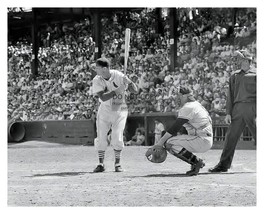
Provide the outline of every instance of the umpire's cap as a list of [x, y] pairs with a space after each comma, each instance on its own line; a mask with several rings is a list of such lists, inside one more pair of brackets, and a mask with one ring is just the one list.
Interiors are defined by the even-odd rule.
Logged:
[[246, 59], [252, 61], [253, 58], [252, 53], [251, 55], [248, 51], [244, 50], [238, 50], [234, 52], [236, 57], [237, 56], [238, 56], [244, 59]]

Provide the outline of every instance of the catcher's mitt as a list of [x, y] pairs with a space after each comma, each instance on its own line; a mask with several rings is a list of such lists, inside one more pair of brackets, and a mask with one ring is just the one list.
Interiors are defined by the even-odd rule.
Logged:
[[149, 161], [153, 162], [154, 163], [161, 163], [165, 161], [167, 156], [167, 151], [164, 147], [156, 145], [153, 146], [147, 150], [146, 154], [145, 155]]

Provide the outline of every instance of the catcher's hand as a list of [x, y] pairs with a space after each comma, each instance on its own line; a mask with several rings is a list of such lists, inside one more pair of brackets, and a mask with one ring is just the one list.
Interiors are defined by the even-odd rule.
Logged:
[[153, 162], [154, 163], [161, 163], [165, 161], [167, 156], [167, 151], [163, 146], [157, 145], [155, 145], [153, 146], [147, 150], [147, 151], [145, 155], [149, 161]]

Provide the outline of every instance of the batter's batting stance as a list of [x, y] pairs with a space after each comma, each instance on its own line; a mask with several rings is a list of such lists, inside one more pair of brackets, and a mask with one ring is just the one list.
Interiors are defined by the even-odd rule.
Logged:
[[97, 114], [97, 118], [96, 122], [97, 128], [97, 137], [95, 140], [95, 147], [98, 152], [99, 160], [99, 164], [94, 170], [94, 172], [101, 172], [105, 171], [104, 162], [105, 151], [107, 148], [107, 135], [110, 129], [112, 130], [111, 135], [111, 144], [114, 150], [115, 154], [115, 172], [122, 172], [123, 170], [121, 167], [120, 162], [121, 152], [124, 146], [123, 137], [123, 133], [125, 126], [127, 118], [128, 113], [128, 109], [125, 100], [125, 95], [124, 93], [126, 89], [133, 93], [137, 93], [137, 86], [125, 75], [121, 72], [116, 70], [110, 70], [110, 64], [108, 60], [104, 58], [99, 58], [96, 62], [95, 70], [97, 74], [93, 80], [93, 94], [99, 97], [100, 105]]
[[[151, 161], [157, 163], [164, 161], [166, 157], [164, 154], [164, 150], [166, 150], [173, 155], [191, 165], [191, 170], [186, 172], [187, 175], [192, 176], [197, 175], [202, 167], [206, 166], [202, 159], [199, 158], [192, 153], [203, 153], [207, 151], [212, 147], [213, 141], [213, 136], [212, 121], [206, 109], [198, 102], [193, 98], [192, 90], [184, 86], [180, 86], [179, 91], [179, 96], [181, 103], [181, 107], [178, 113], [178, 116], [173, 126], [169, 128], [163, 136], [156, 145], [149, 149], [146, 153], [147, 158]], [[178, 135], [178, 133], [182, 127], [184, 127], [188, 134], [184, 134]], [[165, 148], [162, 151], [161, 147]]]

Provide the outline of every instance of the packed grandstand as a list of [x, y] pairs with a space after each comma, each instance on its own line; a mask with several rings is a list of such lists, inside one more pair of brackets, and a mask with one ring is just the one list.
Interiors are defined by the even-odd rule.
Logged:
[[[212, 117], [217, 117], [225, 115], [226, 94], [228, 86], [228, 80], [230, 76], [236, 69], [232, 62], [234, 51], [238, 49], [247, 49], [254, 57], [253, 67], [256, 67], [256, 8], [241, 8], [237, 10], [235, 23], [232, 21], [232, 8], [202, 8], [191, 10], [184, 8], [179, 8], [179, 24], [177, 30], [178, 34], [177, 49], [177, 66], [172, 70], [170, 66], [170, 39], [169, 20], [165, 9], [162, 18], [162, 31], [157, 33], [156, 24], [155, 8], [146, 8], [139, 12], [132, 12], [126, 13], [118, 12], [110, 17], [102, 17], [102, 56], [108, 58], [111, 62], [111, 67], [121, 69], [120, 59], [124, 53], [124, 46], [125, 28], [128, 27], [132, 30], [127, 74], [139, 87], [139, 93], [131, 99], [127, 100], [129, 108], [129, 114], [140, 114], [154, 112], [169, 112], [176, 111], [178, 106], [175, 100], [177, 85], [189, 85], [194, 91], [196, 99], [209, 111]], [[98, 101], [92, 94], [91, 86], [93, 76], [92, 65], [95, 61], [95, 43], [92, 34], [92, 22], [88, 19], [84, 19], [77, 22], [57, 24], [47, 23], [46, 27], [41, 29], [40, 36], [41, 41], [38, 55], [39, 61], [39, 74], [36, 78], [32, 78], [31, 66], [32, 46], [30, 39], [26, 37], [22, 37], [17, 40], [8, 40], [8, 119], [28, 121], [39, 120], [77, 120], [88, 119], [94, 116], [97, 110]]]

